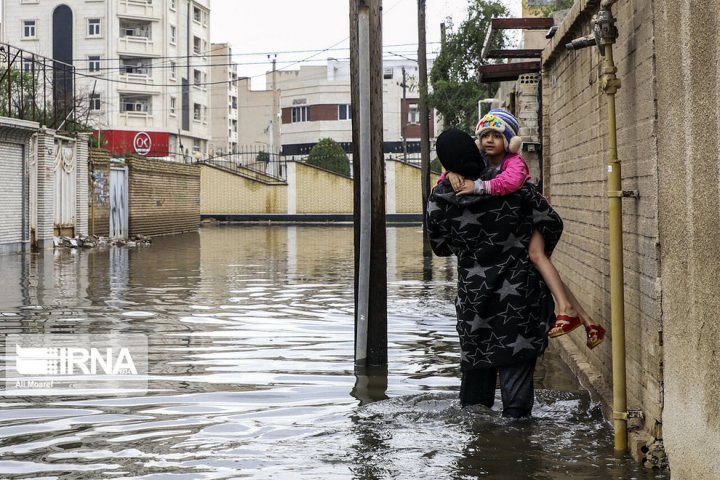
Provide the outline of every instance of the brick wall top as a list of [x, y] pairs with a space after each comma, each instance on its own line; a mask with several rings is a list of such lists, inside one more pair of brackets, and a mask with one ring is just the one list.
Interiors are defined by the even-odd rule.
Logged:
[[576, 37], [578, 30], [585, 31], [577, 26], [584, 23], [589, 25], [589, 21], [592, 16], [597, 10], [600, 4], [600, 0], [576, 0], [570, 9], [553, 37], [549, 41], [543, 52], [542, 60], [544, 68], [553, 61], [557, 55], [567, 51], [565, 45], [571, 41]]
[[10, 143], [25, 144], [29, 138], [39, 130], [39, 124], [36, 122], [0, 117], [0, 141]]
[[100, 149], [96, 149], [94, 148], [89, 150], [89, 158], [92, 163], [109, 163], [111, 156], [108, 150]]
[[147, 171], [161, 173], [188, 176], [200, 176], [200, 167], [197, 165], [190, 165], [164, 161], [132, 156], [126, 157], [126, 162], [130, 169], [133, 170]]

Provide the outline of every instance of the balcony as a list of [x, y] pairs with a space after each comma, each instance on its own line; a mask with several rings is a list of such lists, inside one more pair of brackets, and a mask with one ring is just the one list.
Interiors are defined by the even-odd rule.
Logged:
[[120, 71], [119, 80], [124, 83], [133, 84], [133, 86], [152, 86], [154, 82], [152, 74], [152, 58], [120, 57]]
[[118, 51], [122, 53], [136, 54], [160, 55], [159, 51], [155, 52], [156, 45], [152, 38], [152, 30], [150, 22], [142, 22], [120, 21], [120, 37], [118, 40]]
[[161, 11], [161, 0], [120, 0], [118, 10], [118, 15], [141, 18], [153, 18], [159, 20]]
[[154, 116], [147, 112], [135, 112], [127, 111], [119, 113], [119, 122], [121, 126], [143, 129], [154, 126]]

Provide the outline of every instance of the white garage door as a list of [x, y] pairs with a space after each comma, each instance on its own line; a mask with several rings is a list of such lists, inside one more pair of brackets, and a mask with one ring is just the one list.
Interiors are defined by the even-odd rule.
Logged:
[[23, 150], [22, 145], [0, 142], [0, 245], [18, 243], [22, 241], [23, 195], [22, 187], [23, 183]]

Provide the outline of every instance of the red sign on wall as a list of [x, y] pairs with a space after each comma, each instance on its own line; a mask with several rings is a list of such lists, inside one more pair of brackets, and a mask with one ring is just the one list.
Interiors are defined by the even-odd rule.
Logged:
[[100, 132], [106, 141], [105, 147], [109, 150], [112, 155], [126, 155], [131, 154], [152, 157], [164, 157], [169, 155], [169, 150], [170, 134], [166, 132], [132, 131], [110, 130], [103, 130]]

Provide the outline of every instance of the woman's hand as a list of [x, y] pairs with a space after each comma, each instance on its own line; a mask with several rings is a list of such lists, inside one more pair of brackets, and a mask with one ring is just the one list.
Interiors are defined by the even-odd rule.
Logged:
[[453, 172], [448, 172], [447, 176], [453, 189], [457, 193], [463, 186], [464, 182], [464, 178], [463, 176]]
[[460, 196], [474, 194], [475, 190], [475, 182], [468, 179], [464, 179], [462, 184], [459, 189], [454, 189], [457, 196]]

